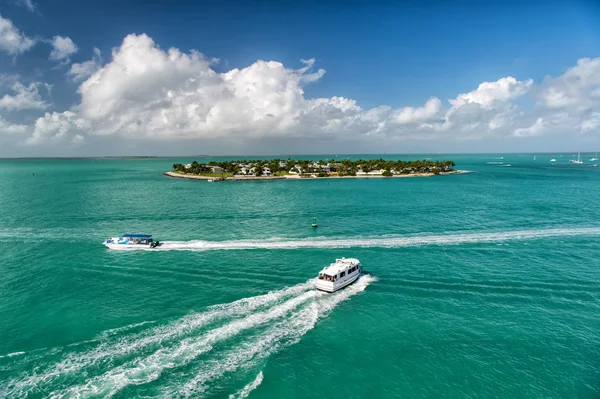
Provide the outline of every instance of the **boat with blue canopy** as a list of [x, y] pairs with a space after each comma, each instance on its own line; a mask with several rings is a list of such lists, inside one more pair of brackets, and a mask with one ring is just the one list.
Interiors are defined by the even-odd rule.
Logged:
[[152, 248], [156, 248], [162, 244], [158, 241], [154, 241], [151, 234], [124, 234], [119, 237], [115, 237], [107, 239], [102, 243], [110, 249], [129, 249]]

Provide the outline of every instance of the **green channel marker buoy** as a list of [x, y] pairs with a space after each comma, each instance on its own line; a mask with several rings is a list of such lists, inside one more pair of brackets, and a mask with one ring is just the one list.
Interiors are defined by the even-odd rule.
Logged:
[[312, 227], [314, 228], [318, 227], [317, 220], [316, 222], [316, 217], [313, 218]]

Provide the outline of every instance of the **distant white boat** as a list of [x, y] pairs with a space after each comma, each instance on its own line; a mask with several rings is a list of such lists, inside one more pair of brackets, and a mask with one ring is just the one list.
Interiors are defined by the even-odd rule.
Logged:
[[533, 160], [535, 161], [536, 160], [536, 156], [534, 154]]
[[336, 259], [336, 262], [331, 264], [319, 272], [316, 287], [319, 290], [332, 293], [341, 289], [349, 285], [353, 282], [358, 279], [363, 269], [358, 259], [352, 258], [343, 258], [341, 259]]
[[216, 180], [213, 179], [209, 179], [206, 181], [210, 182], [214, 182]]
[[570, 160], [570, 163], [575, 164], [583, 164], [583, 161], [581, 161], [581, 157], [579, 151], [578, 154], [577, 160], [574, 159]]
[[593, 158], [590, 158], [590, 161], [598, 161], [598, 157], [597, 152]]
[[555, 160], [554, 158], [549, 161], [551, 162], [556, 162], [556, 158]]
[[107, 247], [111, 249], [124, 249], [147, 248], [156, 248], [162, 244], [158, 241], [154, 241], [151, 234], [125, 234], [120, 237], [109, 238], [102, 243]]

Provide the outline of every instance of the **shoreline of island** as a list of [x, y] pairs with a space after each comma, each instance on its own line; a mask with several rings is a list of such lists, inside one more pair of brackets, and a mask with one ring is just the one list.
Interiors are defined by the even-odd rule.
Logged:
[[[400, 175], [385, 176], [381, 175], [369, 175], [347, 176], [342, 176], [330, 175], [321, 177], [315, 176], [301, 176], [297, 175], [275, 176], [228, 176], [222, 177], [208, 176], [189, 174], [184, 174], [171, 171], [162, 174], [172, 178], [176, 178], [192, 180], [198, 180], [235, 181], [264, 181], [287, 180], [305, 180], [314, 179], [318, 180], [323, 179], [369, 179], [373, 178], [377, 179], [388, 178], [401, 178], [424, 177], [430, 177], [437, 176], [433, 173], [420, 173]], [[470, 173], [468, 170], [455, 170], [447, 172], [441, 172], [437, 175], [441, 176]]]
[[405, 161], [377, 159], [365, 160], [360, 159], [356, 160], [345, 159], [341, 160], [294, 160], [290, 158], [286, 160], [277, 159], [263, 160], [252, 160], [199, 163], [195, 161], [188, 164], [175, 163], [172, 170], [163, 174], [169, 177], [194, 180], [221, 181], [260, 181], [283, 180], [365, 178], [423, 177], [467, 173], [465, 170], [454, 170], [455, 162], [450, 160], [434, 161], [430, 159]]

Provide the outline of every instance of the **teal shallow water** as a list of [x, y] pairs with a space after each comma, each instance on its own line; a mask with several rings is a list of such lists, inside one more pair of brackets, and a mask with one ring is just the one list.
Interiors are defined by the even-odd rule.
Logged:
[[[220, 397], [357, 398], [388, 397], [532, 397], [597, 398], [600, 394], [600, 168], [568, 164], [569, 155], [487, 155], [424, 156], [455, 159], [457, 167], [474, 173], [429, 178], [208, 183], [166, 178], [160, 174], [182, 159], [118, 160], [0, 160], [0, 396], [14, 397]], [[326, 264], [341, 256], [358, 257], [369, 274], [349, 289], [333, 295], [315, 294], [308, 281]], [[109, 251], [100, 244], [105, 237], [128, 232], [148, 232], [170, 243], [161, 251]], [[309, 227], [313, 216], [318, 216], [319, 229]]]

